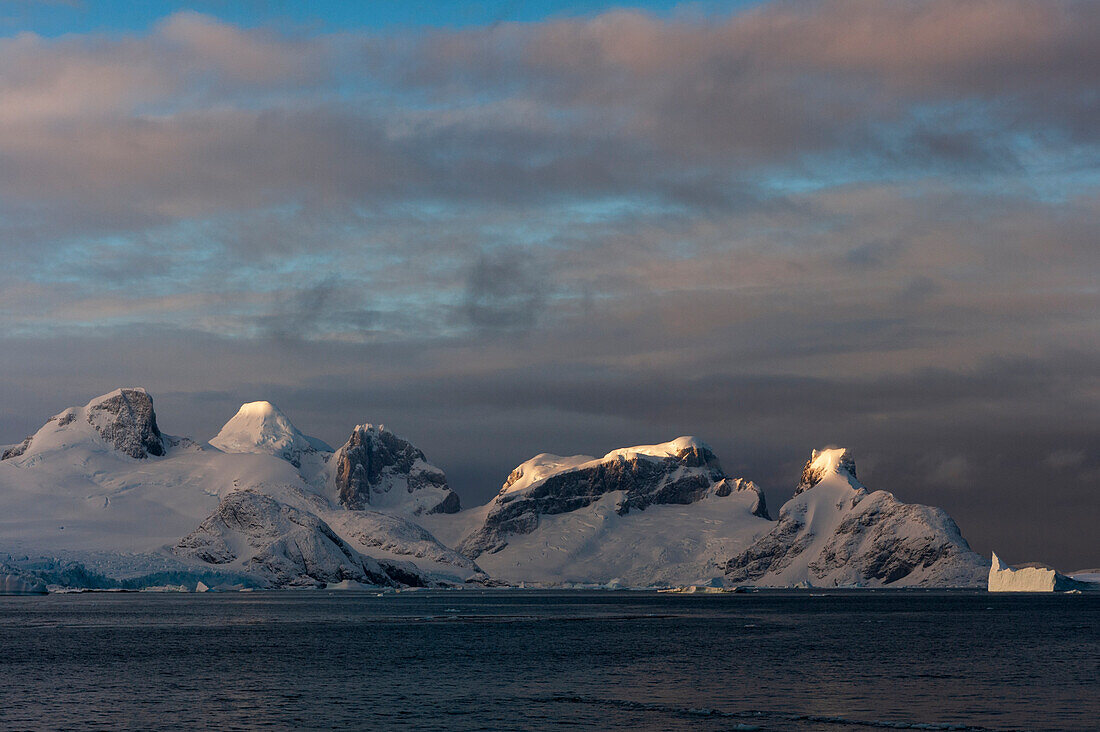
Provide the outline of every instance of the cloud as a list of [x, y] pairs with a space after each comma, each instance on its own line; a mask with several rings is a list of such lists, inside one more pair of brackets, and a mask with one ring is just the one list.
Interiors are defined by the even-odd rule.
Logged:
[[306, 202], [311, 206], [417, 197], [486, 202], [577, 195], [651, 195], [695, 206], [726, 208], [759, 202], [761, 175], [870, 176], [928, 173], [1012, 173], [1037, 155], [1059, 155], [1059, 135], [1092, 144], [1097, 100], [1091, 92], [1097, 69], [1095, 4], [1064, 2], [969, 3], [940, 1], [925, 4], [777, 3], [710, 22], [667, 20], [621, 10], [588, 19], [552, 21], [414, 36], [291, 35], [263, 28], [243, 29], [191, 11], [169, 16], [145, 36], [44, 38], [26, 34], [0, 40], [0, 160], [0, 185], [7, 211], [44, 214], [54, 203], [73, 213], [72, 229], [179, 220], [221, 211]]
[[1047, 465], [1056, 470], [1061, 470], [1078, 467], [1085, 463], [1085, 455], [1083, 451], [1067, 450], [1058, 450], [1049, 454], [1044, 461]]
[[526, 330], [533, 326], [543, 309], [548, 287], [548, 271], [530, 257], [513, 251], [480, 254], [467, 275], [463, 308], [464, 315], [477, 327], [510, 330]]
[[323, 51], [307, 40], [288, 38], [262, 29], [244, 30], [206, 15], [190, 11], [180, 11], [168, 17], [155, 27], [153, 42], [158, 44], [158, 56], [166, 49], [178, 60], [183, 60], [190, 66], [180, 71], [189, 76], [197, 72], [213, 72], [230, 81], [253, 85], [274, 85], [282, 87], [319, 78], [323, 72], [319, 55]]
[[[406, 79], [439, 95], [466, 94], [484, 86], [507, 89], [650, 141], [661, 148], [698, 156], [724, 154], [759, 163], [837, 147], [866, 156], [895, 146], [876, 127], [904, 122], [914, 108], [935, 116], [937, 126], [918, 133], [909, 155], [910, 165], [925, 157], [957, 164], [960, 151], [975, 164], [990, 160], [989, 146], [1002, 147], [998, 136], [1008, 127], [1015, 133], [1053, 129], [1089, 135], [1078, 123], [1096, 106], [1095, 97], [1086, 91], [1100, 69], [1100, 55], [1092, 41], [1100, 27], [1100, 12], [1089, 3], [1035, 1], [892, 3], [860, 1], [773, 3], [714, 22], [670, 22], [632, 11], [612, 12], [592, 19], [498, 26], [491, 31], [441, 32], [424, 40], [412, 64], [401, 64]], [[942, 127], [970, 121], [952, 106], [962, 102], [985, 118], [980, 131]]]
[[973, 469], [967, 457], [963, 455], [957, 455], [939, 461], [929, 475], [929, 480], [946, 486], [965, 487], [973, 484]]

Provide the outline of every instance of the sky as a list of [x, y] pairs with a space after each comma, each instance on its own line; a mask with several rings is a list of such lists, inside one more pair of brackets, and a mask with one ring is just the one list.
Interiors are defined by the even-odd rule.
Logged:
[[728, 473], [759, 482], [774, 512], [791, 494], [811, 449], [839, 445], [852, 449], [864, 484], [949, 511], [977, 551], [1074, 570], [1100, 566], [1100, 72], [1100, 3], [1045, 0], [718, 2], [220, 2], [0, 1], [0, 443], [16, 443], [58, 411], [124, 385], [150, 389], [163, 430], [208, 440], [245, 400], [274, 400], [302, 430], [339, 445], [358, 422], [382, 423], [421, 447], [471, 507], [491, 498], [514, 466], [539, 452], [592, 454], [691, 434], [711, 443]]

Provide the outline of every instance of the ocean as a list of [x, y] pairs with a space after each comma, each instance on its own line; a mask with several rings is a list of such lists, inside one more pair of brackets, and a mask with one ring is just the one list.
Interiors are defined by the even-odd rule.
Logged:
[[7, 730], [318, 729], [471, 730], [813, 730], [874, 729], [1100, 730], [1100, 595], [995, 595], [973, 591], [760, 591], [741, 594], [679, 595], [624, 591], [465, 590], [388, 593], [324, 591], [183, 594], [93, 593], [0, 598], [0, 728]]

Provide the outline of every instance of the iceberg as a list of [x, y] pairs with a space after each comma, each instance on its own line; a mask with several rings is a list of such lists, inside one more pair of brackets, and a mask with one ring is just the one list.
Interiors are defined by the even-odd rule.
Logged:
[[6, 565], [0, 564], [0, 595], [14, 595], [47, 594], [47, 586], [43, 581], [30, 575], [26, 574]]
[[1062, 574], [1051, 568], [1039, 566], [1030, 566], [1014, 568], [1004, 563], [994, 552], [988, 578], [988, 592], [1062, 592], [1092, 589], [1100, 590], [1100, 584], [1080, 581]]

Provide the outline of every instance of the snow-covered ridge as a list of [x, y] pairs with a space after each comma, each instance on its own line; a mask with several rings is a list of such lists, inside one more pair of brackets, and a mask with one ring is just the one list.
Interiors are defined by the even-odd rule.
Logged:
[[631, 459], [640, 456], [645, 456], [659, 458], [675, 458], [688, 451], [704, 452], [713, 455], [712, 449], [704, 442], [693, 436], [682, 436], [673, 440], [653, 445], [646, 445], [621, 448], [610, 451], [601, 460], [606, 461], [616, 458]]
[[684, 436], [664, 443], [623, 448], [610, 451], [601, 458], [585, 455], [564, 456], [542, 453], [517, 466], [509, 476], [498, 495], [503, 495], [524, 491], [555, 475], [568, 471], [581, 469], [616, 460], [632, 461], [641, 458], [665, 459], [678, 457], [685, 452], [705, 452], [713, 455], [711, 448], [696, 437]]
[[457, 548], [467, 555], [476, 558], [486, 552], [497, 553], [507, 546], [512, 537], [535, 532], [546, 517], [583, 511], [596, 504], [604, 505], [608, 496], [614, 497], [614, 511], [619, 516], [661, 505], [689, 505], [709, 497], [721, 500], [736, 494], [746, 513], [767, 519], [767, 511], [762, 491], [750, 481], [726, 477], [716, 456], [705, 443], [693, 437], [682, 437], [665, 443], [616, 449], [599, 459], [582, 456], [564, 457], [543, 453], [525, 462], [512, 471], [501, 490], [489, 505], [479, 526], [463, 538]]
[[541, 453], [519, 465], [512, 472], [506, 480], [498, 495], [521, 492], [553, 475], [579, 468], [598, 460], [594, 457], [585, 455], [565, 456], [560, 456], [547, 453]]

